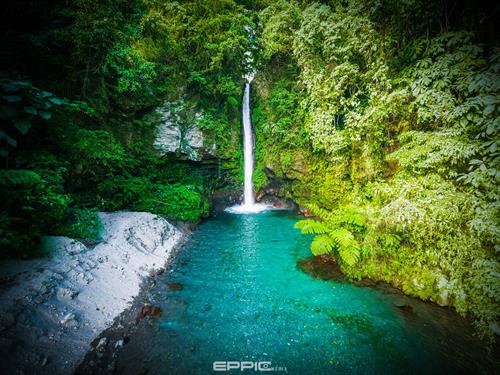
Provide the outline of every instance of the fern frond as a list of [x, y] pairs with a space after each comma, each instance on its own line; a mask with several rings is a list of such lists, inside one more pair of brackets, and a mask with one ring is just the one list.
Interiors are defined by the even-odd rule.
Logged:
[[294, 227], [301, 230], [302, 234], [323, 234], [328, 232], [328, 227], [323, 223], [319, 221], [311, 219], [304, 219], [306, 220], [297, 221], [299, 222], [295, 223]]
[[330, 236], [337, 246], [338, 253], [340, 257], [340, 259], [348, 265], [352, 266], [359, 260], [360, 256], [361, 248], [359, 244], [350, 231], [344, 228], [340, 228], [336, 230], [329, 233]]
[[313, 203], [311, 203], [307, 205], [307, 206], [312, 213], [316, 216], [320, 218], [325, 221], [329, 221], [333, 220], [333, 213], [325, 209], [324, 209]]
[[348, 224], [356, 226], [361, 228], [366, 227], [367, 222], [366, 215], [359, 209], [355, 207], [343, 207], [336, 213], [338, 224]]
[[310, 247], [312, 254], [316, 256], [324, 254], [329, 253], [335, 248], [335, 243], [334, 241], [329, 235], [325, 234], [320, 234], [316, 236], [312, 242]]
[[41, 182], [41, 177], [36, 173], [32, 171], [28, 170], [20, 170], [6, 169], [2, 169], [0, 172], [0, 186], [18, 187], [21, 186], [31, 187]]

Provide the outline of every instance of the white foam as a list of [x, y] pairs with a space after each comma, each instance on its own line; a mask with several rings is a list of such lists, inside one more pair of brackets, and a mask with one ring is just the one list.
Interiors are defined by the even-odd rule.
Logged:
[[266, 204], [245, 204], [241, 205], [237, 205], [226, 208], [225, 211], [229, 213], [238, 214], [253, 214], [276, 209], [274, 206]]

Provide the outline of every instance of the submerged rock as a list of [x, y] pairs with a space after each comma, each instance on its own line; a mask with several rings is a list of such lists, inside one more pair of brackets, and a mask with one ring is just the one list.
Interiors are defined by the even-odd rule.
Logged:
[[327, 256], [313, 256], [298, 261], [297, 266], [299, 269], [315, 278], [325, 280], [342, 281], [344, 280], [344, 276], [338, 264], [331, 257]]
[[399, 308], [403, 308], [407, 306], [407, 305], [404, 301], [400, 299], [396, 299], [393, 303], [394, 306]]
[[181, 290], [183, 289], [183, 285], [180, 283], [168, 283], [167, 285], [168, 289], [173, 290]]
[[138, 319], [143, 319], [148, 316], [153, 317], [159, 317], [161, 314], [161, 310], [159, 307], [153, 306], [144, 306], [139, 310], [138, 315]]

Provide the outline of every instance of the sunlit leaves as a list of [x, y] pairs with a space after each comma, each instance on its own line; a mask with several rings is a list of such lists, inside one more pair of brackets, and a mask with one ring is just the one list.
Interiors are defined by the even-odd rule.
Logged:
[[336, 243], [332, 237], [326, 234], [320, 234], [315, 236], [311, 244], [310, 248], [313, 255], [317, 256], [325, 254], [332, 252], [336, 245]]
[[323, 223], [319, 221], [311, 219], [308, 219], [299, 221], [295, 224], [295, 228], [300, 229], [303, 234], [323, 234], [328, 232], [328, 227]]
[[[309, 207], [314, 214], [318, 216], [321, 220], [309, 219], [301, 220], [295, 224], [295, 228], [300, 229], [303, 234], [316, 234], [311, 244], [311, 251], [313, 255], [336, 254], [339, 260], [349, 266], [353, 266], [361, 257], [361, 247], [353, 232], [362, 230], [366, 224], [366, 219], [362, 212], [352, 207], [345, 207], [333, 212], [324, 209], [312, 203]], [[352, 231], [347, 229], [351, 225]]]
[[[272, 160], [285, 174], [298, 175], [301, 198], [304, 202], [313, 201], [330, 210], [310, 206], [313, 214], [321, 218], [318, 225], [306, 220], [297, 225], [305, 232], [316, 235], [312, 247], [313, 254], [332, 254], [350, 276], [361, 277], [367, 274], [397, 284], [415, 295], [436, 300], [440, 282], [445, 279], [452, 304], [462, 312], [472, 312], [484, 332], [489, 324], [495, 324], [499, 316], [488, 311], [499, 307], [485, 289], [487, 284], [499, 286], [498, 272], [488, 272], [488, 278], [479, 274], [498, 268], [499, 217], [500, 147], [500, 53], [497, 47], [485, 47], [476, 41], [482, 37], [469, 31], [444, 32], [430, 26], [439, 19], [439, 5], [415, 1], [369, 6], [365, 0], [355, 0], [347, 2], [311, 3], [275, 2], [262, 13], [264, 36], [262, 41], [275, 71], [287, 64], [297, 66], [299, 73], [274, 80], [274, 91], [262, 89], [262, 101], [267, 104], [259, 107], [258, 118], [261, 131], [279, 145], [272, 149], [287, 149], [281, 134], [306, 134], [307, 146], [300, 149], [308, 169], [296, 174], [291, 164], [287, 168], [280, 158], [265, 153], [264, 160]], [[295, 105], [280, 95], [279, 86], [300, 88], [300, 116], [293, 112]], [[363, 209], [357, 209], [355, 202], [359, 202]]]

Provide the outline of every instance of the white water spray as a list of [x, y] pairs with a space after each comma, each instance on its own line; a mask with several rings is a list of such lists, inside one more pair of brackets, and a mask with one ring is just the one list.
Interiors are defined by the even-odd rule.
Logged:
[[[244, 195], [243, 204], [230, 207], [225, 210], [234, 213], [256, 213], [273, 208], [273, 206], [262, 204], [256, 204], [254, 195], [252, 178], [254, 167], [254, 140], [251, 121], [250, 96], [250, 87], [255, 73], [252, 54], [250, 51], [246, 51], [244, 60], [243, 62], [248, 73], [244, 76], [246, 80], [243, 98], [242, 109], [243, 135], [244, 165]], [[245, 26], [245, 30], [248, 32], [250, 39], [255, 35], [255, 30], [248, 26]]]
[[226, 211], [234, 213], [257, 213], [266, 210], [272, 209], [274, 207], [264, 204], [256, 204], [253, 189], [253, 180], [252, 180], [254, 165], [254, 156], [253, 152], [254, 146], [253, 134], [251, 122], [250, 99], [250, 85], [253, 78], [252, 73], [246, 76], [247, 80], [245, 87], [243, 99], [242, 110], [243, 133], [244, 163], [244, 197], [243, 204], [227, 208]]
[[252, 180], [254, 164], [253, 148], [254, 146], [252, 129], [250, 115], [250, 86], [251, 78], [246, 83], [244, 92], [242, 110], [243, 115], [242, 122], [243, 120], [244, 154], [244, 206], [251, 207], [255, 202], [253, 188], [253, 182]]

